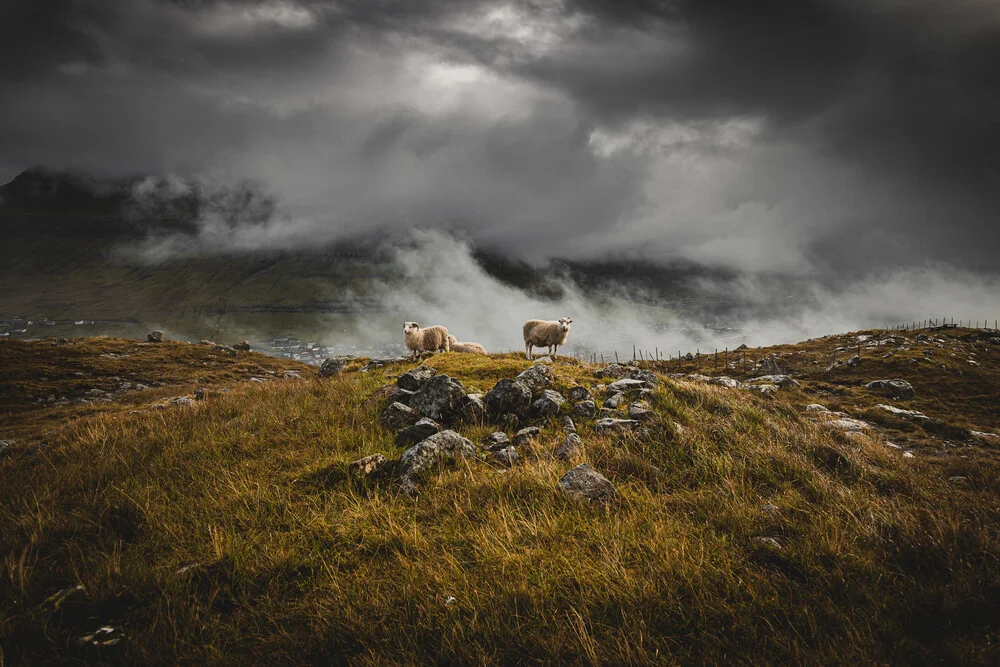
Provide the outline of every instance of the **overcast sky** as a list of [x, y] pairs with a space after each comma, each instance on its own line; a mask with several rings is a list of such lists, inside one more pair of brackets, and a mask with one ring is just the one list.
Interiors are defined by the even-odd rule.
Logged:
[[819, 276], [947, 262], [981, 274], [996, 272], [1000, 240], [1000, 6], [993, 0], [747, 0], [467, 2], [390, 0], [4, 0], [0, 5], [0, 180], [34, 165], [116, 174], [193, 177], [211, 189], [252, 179], [278, 201], [278, 219], [221, 235], [207, 220], [204, 244], [220, 247], [292, 246], [377, 228], [448, 227], [463, 229], [478, 243], [529, 258], [639, 256], [658, 261], [685, 259], [713, 266]]

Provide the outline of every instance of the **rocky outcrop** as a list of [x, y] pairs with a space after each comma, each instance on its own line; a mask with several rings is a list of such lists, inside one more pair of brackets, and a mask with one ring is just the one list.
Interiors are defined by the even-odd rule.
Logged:
[[591, 400], [586, 400], [578, 403], [573, 407], [570, 413], [571, 417], [584, 418], [589, 418], [595, 416], [597, 408], [595, 402]]
[[551, 370], [546, 366], [542, 364], [537, 364], [527, 369], [513, 379], [525, 385], [533, 395], [548, 387], [553, 381], [553, 376]]
[[413, 425], [418, 421], [420, 417], [413, 409], [408, 406], [398, 402], [392, 402], [381, 413], [380, 421], [384, 427], [390, 430], [397, 431]]
[[570, 470], [559, 480], [558, 485], [561, 491], [576, 499], [591, 502], [606, 502], [612, 500], [616, 494], [616, 489], [612, 483], [588, 464], [583, 463]]
[[580, 386], [574, 386], [566, 392], [567, 399], [575, 403], [578, 403], [585, 400], [593, 400], [593, 397], [591, 393], [586, 387]]
[[348, 356], [338, 356], [325, 359], [320, 367], [319, 374], [320, 377], [327, 377], [339, 374], [352, 358]]
[[445, 375], [435, 375], [421, 385], [410, 398], [409, 405], [422, 416], [437, 420], [447, 419], [457, 414], [462, 407], [466, 393], [464, 387], [460, 381]]
[[435, 375], [435, 369], [421, 365], [401, 375], [397, 380], [396, 384], [402, 389], [414, 392], [420, 388]]
[[443, 463], [456, 460], [475, 457], [476, 449], [471, 441], [455, 432], [450, 430], [445, 430], [431, 436], [407, 449], [400, 458], [400, 465], [401, 469], [399, 477], [401, 483], [406, 490], [415, 490], [416, 482], [433, 468]]
[[438, 423], [431, 419], [425, 417], [418, 420], [412, 425], [404, 428], [398, 431], [395, 440], [397, 446], [404, 447], [409, 447], [441, 431], [442, 427]]
[[561, 406], [567, 401], [564, 397], [554, 390], [544, 389], [538, 399], [533, 402], [532, 407], [532, 411], [535, 415], [546, 418], [550, 418], [555, 416], [559, 413]]
[[512, 414], [519, 417], [526, 415], [530, 407], [532, 395], [531, 389], [519, 380], [503, 379], [498, 382], [485, 396], [483, 400], [488, 418], [497, 422], [503, 415]]
[[871, 390], [877, 391], [889, 396], [896, 398], [911, 398], [915, 396], [915, 391], [910, 383], [901, 379], [890, 379], [888, 380], [876, 380], [868, 383], [864, 386]]
[[160, 343], [164, 341], [164, 332], [160, 330], [155, 330], [147, 334], [147, 342], [156, 343]]
[[929, 417], [918, 411], [901, 409], [894, 406], [883, 404], [876, 405], [876, 407], [903, 419], [920, 422], [925, 421], [929, 421]]

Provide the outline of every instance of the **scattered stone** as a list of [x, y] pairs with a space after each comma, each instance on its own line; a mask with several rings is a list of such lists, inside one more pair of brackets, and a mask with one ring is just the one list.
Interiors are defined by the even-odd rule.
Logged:
[[319, 375], [321, 377], [327, 377], [339, 374], [343, 369], [353, 358], [349, 356], [336, 356], [324, 360], [320, 366]]
[[628, 414], [631, 420], [640, 421], [645, 421], [651, 419], [654, 415], [653, 411], [649, 409], [649, 404], [644, 401], [636, 401], [629, 406]]
[[742, 386], [743, 389], [749, 391], [758, 393], [767, 398], [776, 396], [780, 389], [775, 384], [747, 384]]
[[445, 375], [436, 375], [424, 383], [411, 397], [409, 404], [422, 415], [434, 419], [444, 419], [456, 413], [461, 409], [466, 393], [464, 387], [460, 381]]
[[509, 445], [508, 446], [492, 451], [491, 454], [494, 461], [508, 467], [512, 467], [515, 462], [519, 459], [519, 455], [513, 446]]
[[576, 429], [575, 425], [571, 417], [565, 416], [562, 421], [563, 431], [569, 433], [575, 433]]
[[615, 393], [605, 400], [604, 407], [615, 409], [619, 408], [625, 400], [625, 395], [622, 393]]
[[414, 393], [413, 391], [406, 390], [394, 385], [388, 385], [385, 390], [388, 403], [397, 402], [408, 405]]
[[539, 416], [549, 418], [557, 415], [561, 407], [566, 401], [564, 397], [554, 390], [544, 389], [541, 395], [532, 405], [532, 411]]
[[516, 433], [513, 439], [513, 444], [516, 448], [527, 444], [537, 439], [540, 433], [540, 428], [533, 426], [527, 427], [520, 430]]
[[196, 403], [194, 400], [186, 396], [179, 396], [179, 397], [170, 398], [169, 402], [171, 405], [180, 406], [192, 406]]
[[215, 342], [207, 339], [204, 339], [199, 342], [199, 344], [204, 345], [215, 346], [216, 344]]
[[641, 422], [631, 419], [625, 419], [605, 418], [596, 422], [594, 429], [596, 433], [622, 432], [626, 430], [630, 430], [638, 425]]
[[684, 427], [678, 422], [674, 421], [673, 424], [674, 428], [678, 435], [682, 435], [685, 431]]
[[910, 451], [905, 451], [902, 456], [905, 458], [915, 458], [915, 455]]
[[6, 450], [13, 447], [14, 442], [10, 440], [0, 440], [0, 456], [2, 456]]
[[491, 451], [501, 449], [511, 445], [510, 441], [506, 433], [500, 431], [496, 431], [484, 437], [482, 442], [483, 448]]
[[93, 632], [74, 637], [73, 641], [76, 645], [81, 646], [109, 647], [119, 644], [124, 637], [124, 633], [121, 628], [112, 626], [103, 626]]
[[866, 388], [878, 391], [895, 398], [911, 398], [915, 396], [915, 391], [910, 383], [901, 379], [893, 379], [889, 380], [878, 380], [870, 382], [865, 385]]
[[684, 355], [684, 360], [687, 361], [693, 361], [695, 360], [695, 356], [691, 353], [690, 352]]
[[551, 370], [545, 365], [536, 363], [534, 366], [525, 370], [515, 377], [515, 381], [519, 381], [524, 385], [534, 394], [548, 387], [553, 381], [553, 376]]
[[602, 407], [598, 411], [596, 415], [597, 419], [605, 419], [614, 417], [615, 411], [609, 408]]
[[746, 382], [749, 384], [767, 384], [776, 385], [783, 388], [791, 386], [800, 386], [799, 382], [795, 380], [786, 374], [769, 374], [767, 375], [762, 375], [751, 379]]
[[285, 370], [282, 374], [282, 379], [302, 379], [301, 372], [294, 370]]
[[413, 409], [408, 406], [398, 402], [393, 402], [384, 409], [381, 415], [381, 423], [388, 429], [395, 431], [414, 425], [418, 421], [419, 416]]
[[984, 432], [973, 430], [968, 431], [973, 437], [981, 439], [992, 440], [1000, 440], [1000, 435]]
[[726, 376], [719, 376], [711, 379], [710, 383], [733, 389], [741, 387], [741, 383], [736, 379]]
[[516, 416], [526, 415], [531, 401], [532, 393], [530, 388], [518, 380], [504, 379], [498, 382], [485, 396], [483, 401], [488, 415], [492, 420], [498, 420], [502, 415], [512, 414]]
[[432, 368], [421, 365], [403, 374], [397, 379], [396, 383], [399, 388], [412, 392], [416, 391], [420, 388], [435, 375], [436, 371]]
[[767, 536], [754, 536], [751, 540], [755, 543], [779, 550], [783, 549], [782, 545], [776, 538]]
[[568, 461], [582, 454], [582, 439], [575, 433], [570, 433], [555, 451], [555, 456], [560, 459]]
[[649, 383], [644, 380], [632, 379], [628, 378], [624, 378], [611, 383], [607, 387], [608, 393], [613, 393], [633, 391], [645, 388], [650, 388]]
[[240, 351], [251, 351], [252, 347], [250, 341], [244, 340], [232, 345], [233, 349]]
[[808, 412], [829, 412], [828, 408], [820, 404], [814, 404], [810, 404], [806, 406], [805, 410]]
[[597, 410], [595, 402], [592, 400], [586, 400], [578, 403], [573, 407], [570, 413], [571, 417], [588, 418], [595, 416]]
[[966, 484], [968, 480], [966, 476], [951, 476], [948, 480], [949, 482], [959, 484]]
[[348, 473], [355, 478], [367, 477], [379, 473], [384, 467], [387, 462], [386, 456], [379, 454], [373, 454], [357, 460], [349, 464], [348, 469]]
[[561, 490], [572, 497], [582, 500], [596, 502], [606, 502], [614, 498], [616, 491], [612, 483], [606, 478], [595, 470], [588, 463], [583, 463], [570, 470], [559, 480], [558, 485]]
[[462, 400], [462, 405], [460, 411], [462, 420], [467, 423], [481, 424], [485, 420], [486, 412], [481, 395], [466, 395]]
[[849, 418], [842, 418], [820, 423], [825, 427], [846, 432], [861, 432], [870, 426], [865, 421]]
[[849, 367], [856, 367], [860, 364], [862, 360], [860, 356], [854, 355], [845, 363]]
[[155, 330], [147, 334], [147, 342], [159, 343], [164, 341], [164, 332], [160, 330]]
[[83, 593], [86, 590], [82, 584], [78, 584], [61, 589], [46, 599], [43, 604], [46, 609], [51, 612], [58, 611], [64, 602], [69, 598], [75, 595]]
[[593, 397], [589, 389], [583, 386], [575, 386], [568, 390], [567, 395], [567, 399], [576, 403], [586, 400], [593, 400]]
[[431, 436], [407, 449], [401, 456], [400, 461], [402, 468], [400, 479], [406, 489], [412, 491], [415, 487], [415, 479], [440, 462], [475, 456], [476, 450], [471, 441], [451, 430], [445, 430]]
[[236, 350], [231, 347], [223, 345], [215, 345], [212, 351], [224, 353], [229, 356], [234, 357], [238, 354]]
[[421, 441], [442, 430], [441, 426], [433, 420], [428, 418], [421, 418], [417, 422], [398, 431], [395, 440], [397, 446], [404, 447], [409, 447]]
[[876, 407], [892, 414], [906, 420], [919, 421], [929, 421], [929, 417], [918, 411], [901, 409], [890, 405], [882, 404], [878, 404]]

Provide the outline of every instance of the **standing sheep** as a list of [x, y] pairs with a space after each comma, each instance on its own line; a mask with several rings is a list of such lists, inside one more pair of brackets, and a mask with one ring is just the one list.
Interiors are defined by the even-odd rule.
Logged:
[[450, 351], [461, 353], [470, 353], [486, 355], [488, 353], [481, 344], [473, 342], [458, 342], [454, 336], [450, 335], [449, 336]]
[[527, 320], [522, 327], [527, 359], [531, 359], [532, 347], [537, 346], [547, 346], [549, 354], [553, 356], [557, 353], [559, 345], [564, 345], [570, 329], [571, 318], [562, 318], [557, 321]]
[[405, 346], [413, 352], [415, 358], [419, 358], [421, 352], [428, 351], [434, 352], [439, 351], [450, 351], [449, 333], [446, 327], [440, 326], [427, 327], [422, 329], [417, 322], [405, 322], [403, 332]]

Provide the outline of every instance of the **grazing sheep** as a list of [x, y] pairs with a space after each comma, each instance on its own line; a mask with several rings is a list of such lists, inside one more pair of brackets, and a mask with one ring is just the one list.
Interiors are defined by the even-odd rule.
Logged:
[[449, 333], [446, 327], [436, 326], [421, 328], [417, 322], [405, 322], [403, 332], [405, 346], [414, 353], [414, 357], [418, 358], [421, 352], [428, 351], [434, 352], [439, 351], [450, 351]]
[[449, 336], [450, 351], [461, 353], [470, 353], [486, 355], [487, 353], [485, 349], [481, 344], [473, 342], [458, 342], [454, 336], [450, 335]]
[[554, 356], [558, 350], [558, 346], [564, 344], [570, 330], [571, 318], [562, 318], [557, 321], [527, 320], [522, 327], [527, 359], [531, 359], [532, 347], [537, 346], [547, 346], [549, 355]]

